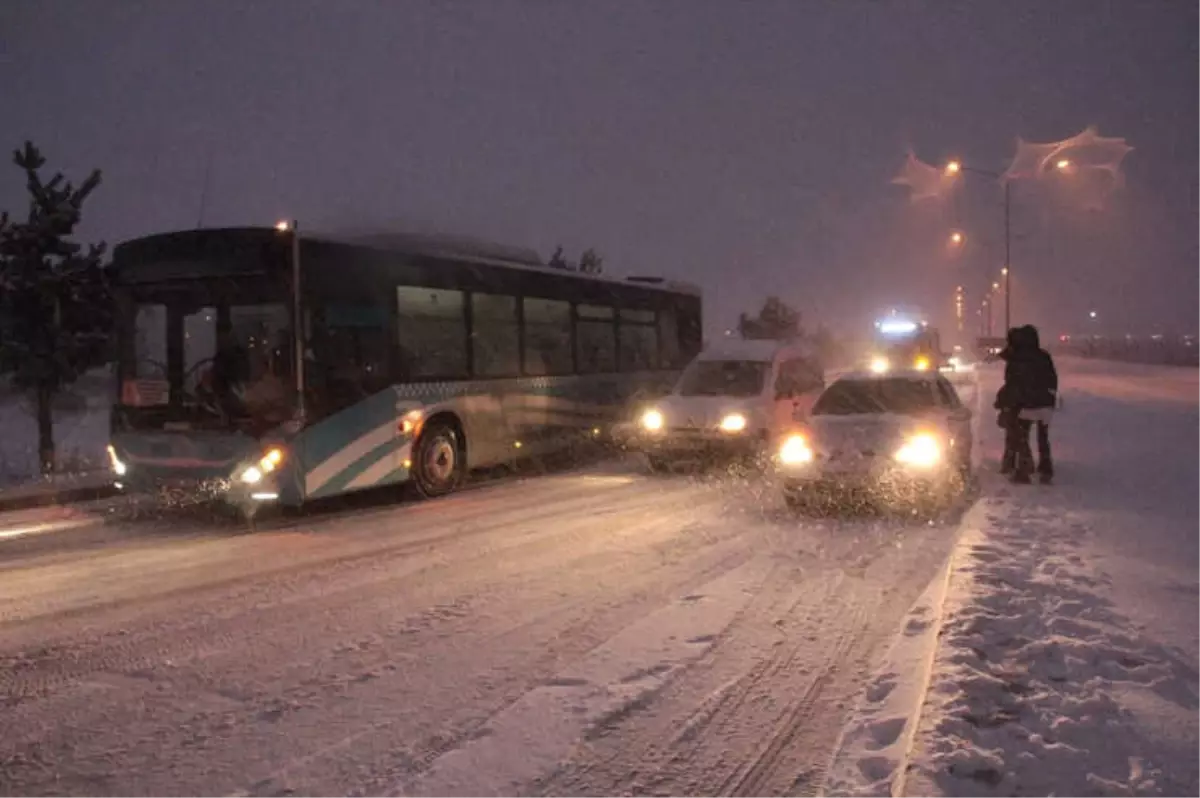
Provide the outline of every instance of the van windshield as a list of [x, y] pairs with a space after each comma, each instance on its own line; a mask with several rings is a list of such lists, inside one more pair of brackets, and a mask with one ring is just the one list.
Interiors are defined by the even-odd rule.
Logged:
[[761, 361], [727, 360], [697, 360], [688, 366], [681, 377], [676, 392], [682, 396], [712, 396], [745, 397], [755, 396], [762, 392], [765, 379], [769, 364]]

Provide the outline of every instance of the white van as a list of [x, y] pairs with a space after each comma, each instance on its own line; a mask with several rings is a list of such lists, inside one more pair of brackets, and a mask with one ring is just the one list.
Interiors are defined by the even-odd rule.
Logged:
[[702, 351], [685, 369], [670, 393], [641, 411], [632, 445], [645, 453], [653, 470], [665, 470], [677, 461], [691, 461], [721, 456], [757, 456], [769, 449], [799, 421], [805, 420], [824, 385], [824, 369], [812, 348], [804, 344], [751, 340], [725, 340]]

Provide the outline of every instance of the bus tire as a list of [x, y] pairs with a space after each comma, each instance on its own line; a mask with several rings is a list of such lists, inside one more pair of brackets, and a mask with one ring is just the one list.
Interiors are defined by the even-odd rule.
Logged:
[[449, 494], [459, 487], [465, 470], [465, 466], [459, 432], [453, 423], [439, 420], [426, 427], [422, 432], [417, 442], [415, 456], [413, 460], [413, 478], [419, 493], [426, 498], [433, 498]]

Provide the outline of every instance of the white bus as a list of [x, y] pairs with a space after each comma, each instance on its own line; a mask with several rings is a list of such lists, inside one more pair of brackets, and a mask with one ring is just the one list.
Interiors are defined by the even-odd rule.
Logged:
[[112, 268], [118, 302], [119, 396], [113, 410], [110, 455], [115, 483], [132, 490], [167, 484], [212, 492], [242, 507], [270, 501], [295, 506], [307, 500], [412, 480], [426, 497], [452, 492], [468, 470], [568, 446], [580, 437], [600, 434], [640, 396], [666, 389], [701, 346], [701, 298], [698, 288], [651, 278], [613, 279], [548, 268], [531, 252], [411, 236], [381, 236], [353, 239], [300, 236], [293, 230], [244, 228], [184, 231], [131, 240], [115, 248]]

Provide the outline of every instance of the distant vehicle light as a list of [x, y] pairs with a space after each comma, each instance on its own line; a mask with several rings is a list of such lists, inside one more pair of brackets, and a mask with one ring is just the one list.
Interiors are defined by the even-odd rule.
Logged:
[[895, 460], [906, 465], [914, 466], [920, 468], [931, 468], [941, 461], [941, 446], [936, 436], [928, 433], [920, 433], [909, 439], [895, 454]]
[[870, 367], [870, 371], [876, 374], [882, 374], [887, 372], [890, 367], [889, 361], [883, 357], [876, 357], [871, 360]]
[[740, 413], [731, 413], [726, 415], [721, 419], [720, 426], [721, 431], [729, 433], [735, 433], [743, 431], [747, 425], [747, 421], [744, 415]]
[[652, 409], [645, 412], [641, 420], [642, 426], [649, 431], [658, 431], [663, 428], [665, 421], [663, 414], [658, 410]]
[[931, 364], [929, 359], [925, 357], [918, 357], [914, 363], [914, 368], [919, 371], [925, 371], [929, 370]]
[[910, 334], [916, 332], [918, 328], [918, 324], [912, 321], [904, 320], [888, 320], [880, 323], [878, 328], [883, 335], [901, 335]]
[[245, 469], [242, 473], [240, 478], [242, 482], [251, 485], [261, 482], [263, 475], [262, 471], [256, 467], [252, 466]]
[[779, 455], [780, 462], [785, 465], [797, 465], [812, 462], [814, 455], [803, 435], [794, 434], [787, 437], [780, 448]]

